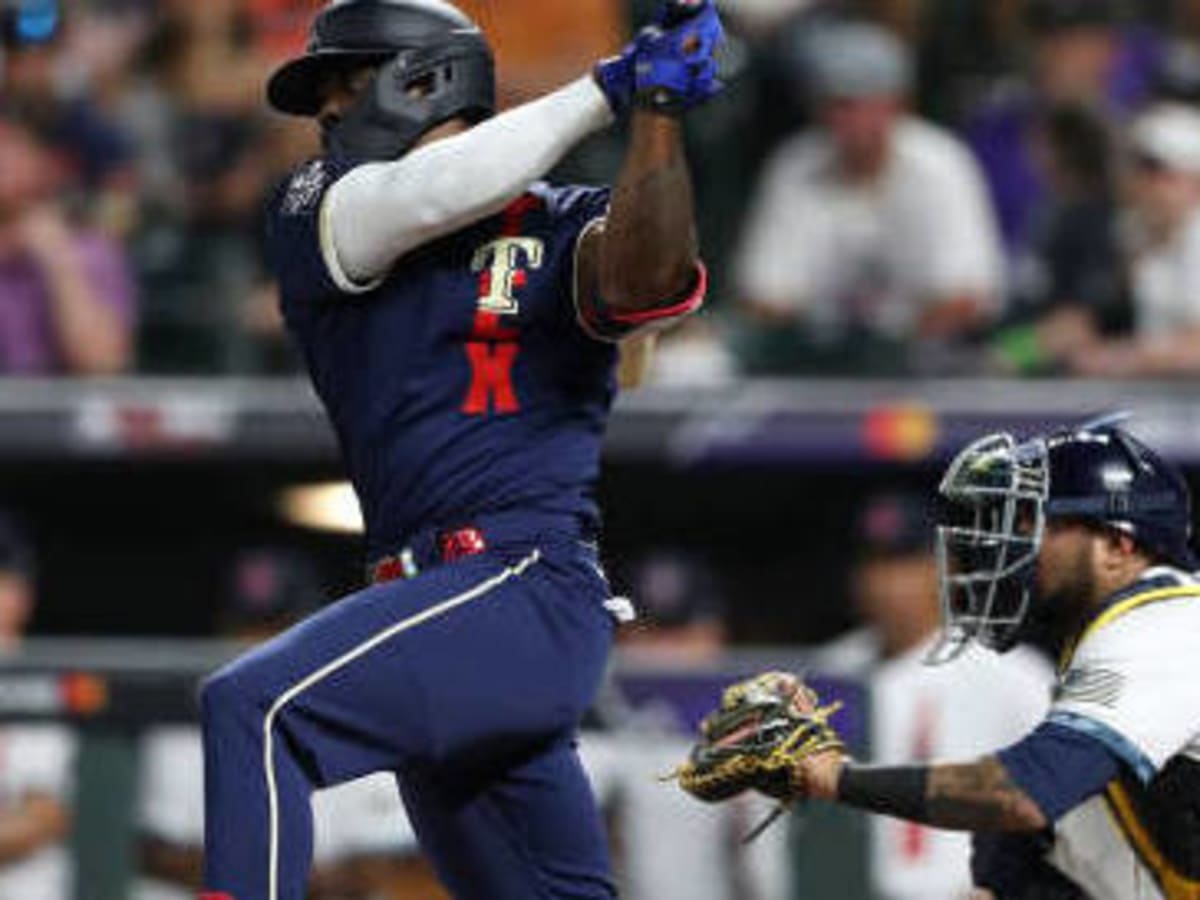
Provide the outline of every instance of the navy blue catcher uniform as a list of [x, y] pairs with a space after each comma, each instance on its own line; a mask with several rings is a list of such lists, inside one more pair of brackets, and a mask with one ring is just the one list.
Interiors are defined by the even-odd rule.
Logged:
[[575, 257], [581, 234], [607, 210], [607, 190], [536, 186], [501, 213], [406, 255], [379, 285], [356, 295], [330, 271], [323, 246], [322, 199], [352, 162], [327, 157], [300, 168], [272, 207], [270, 246], [281, 281], [284, 312], [337, 432], [348, 471], [363, 504], [374, 586], [341, 601], [209, 679], [205, 691], [208, 889], [245, 900], [303, 897], [311, 845], [309, 799], [312, 790], [381, 770], [394, 770], [419, 838], [449, 890], [461, 898], [613, 897], [605, 837], [574, 747], [575, 730], [601, 679], [613, 632], [609, 589], [595, 556], [599, 517], [593, 494], [605, 422], [615, 393], [616, 340], [646, 323], [692, 311], [704, 291], [670, 308], [623, 318], [574, 297]]

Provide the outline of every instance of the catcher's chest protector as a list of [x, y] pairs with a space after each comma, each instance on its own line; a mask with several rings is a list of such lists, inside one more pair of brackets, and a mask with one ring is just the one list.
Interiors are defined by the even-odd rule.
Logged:
[[[1107, 799], [1127, 835], [1132, 833], [1134, 846], [1142, 857], [1153, 859], [1158, 854], [1173, 874], [1196, 884], [1196, 890], [1186, 896], [1200, 896], [1200, 761], [1181, 755], [1172, 758], [1153, 781], [1145, 787], [1131, 777], [1109, 787]], [[1137, 836], [1140, 824], [1143, 837]]]

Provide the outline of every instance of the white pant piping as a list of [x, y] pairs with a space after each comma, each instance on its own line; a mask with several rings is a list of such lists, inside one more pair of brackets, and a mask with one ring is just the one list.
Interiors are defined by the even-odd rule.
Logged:
[[471, 589], [392, 626], [359, 645], [311, 674], [278, 697], [265, 716], [263, 726], [264, 767], [266, 774], [269, 808], [269, 887], [268, 900], [278, 900], [279, 830], [279, 810], [277, 788], [273, 757], [273, 727], [276, 717], [287, 704], [307, 690], [385, 642], [398, 635], [460, 607], [481, 598], [514, 577], [518, 577], [540, 560], [540, 551], [535, 551], [522, 561]]

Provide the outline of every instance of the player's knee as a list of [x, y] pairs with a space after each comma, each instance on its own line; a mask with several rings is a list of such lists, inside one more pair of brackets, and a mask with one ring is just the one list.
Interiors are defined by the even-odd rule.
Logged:
[[200, 688], [200, 704], [202, 720], [206, 727], [215, 722], [239, 717], [261, 707], [264, 699], [262, 687], [251, 668], [238, 661], [226, 666], [205, 680]]

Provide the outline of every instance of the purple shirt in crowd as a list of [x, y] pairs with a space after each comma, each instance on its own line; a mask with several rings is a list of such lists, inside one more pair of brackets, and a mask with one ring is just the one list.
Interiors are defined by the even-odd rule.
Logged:
[[[55, 333], [47, 286], [37, 264], [21, 254], [11, 259], [0, 259], [0, 373], [24, 375], [66, 374], [66, 366]], [[76, 245], [84, 275], [99, 299], [116, 311], [126, 328], [132, 332], [136, 317], [136, 293], [133, 279], [125, 256], [120, 246], [97, 234], [81, 234], [76, 237]]]
[[[1026, 247], [1037, 211], [1043, 203], [1046, 187], [1034, 160], [1031, 138], [1042, 112], [1039, 100], [1027, 88], [1007, 91], [969, 119], [964, 129], [964, 135], [980, 162], [988, 182], [1004, 238], [1009, 248], [1015, 255]], [[1162, 57], [1162, 39], [1150, 29], [1129, 29], [1123, 36], [1108, 92], [1110, 110], [1118, 120], [1137, 110], [1149, 94]]]

